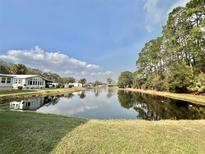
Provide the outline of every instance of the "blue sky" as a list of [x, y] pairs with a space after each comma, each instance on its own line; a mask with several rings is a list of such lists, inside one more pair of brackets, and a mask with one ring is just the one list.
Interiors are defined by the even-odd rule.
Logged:
[[[162, 27], [166, 21], [168, 12], [176, 6], [182, 6], [189, 0], [0, 0], [0, 58], [12, 63], [23, 63], [32, 67], [36, 67], [48, 71], [56, 72], [64, 76], [86, 77], [92, 80], [98, 79], [101, 80], [110, 76], [116, 79], [120, 72], [124, 70], [135, 70], [135, 62], [138, 54], [145, 42], [156, 37], [161, 35]], [[64, 65], [62, 70], [59, 69]], [[51, 65], [51, 60], [54, 61]]]

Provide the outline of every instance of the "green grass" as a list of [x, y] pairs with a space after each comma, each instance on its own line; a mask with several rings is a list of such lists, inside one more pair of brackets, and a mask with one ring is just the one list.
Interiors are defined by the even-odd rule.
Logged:
[[23, 93], [28, 92], [36, 92], [33, 90], [1, 90], [0, 93], [0, 95], [11, 94]]
[[37, 94], [52, 93], [59, 93], [72, 92], [82, 90], [84, 90], [84, 88], [45, 88], [43, 89], [36, 89], [20, 90], [0, 90], [0, 97], [9, 96], [14, 96], [19, 94], [20, 95], [24, 94], [28, 94], [28, 95], [32, 93], [33, 94]]
[[33, 154], [49, 153], [61, 139], [63, 137], [68, 133], [78, 126], [86, 122], [87, 120], [78, 118], [70, 117], [66, 117], [54, 115], [32, 113], [16, 112], [8, 111], [0, 111], [0, 154], [9, 154], [11, 153], [22, 154], [26, 153]]
[[133, 153], [148, 154], [193, 154], [197, 153], [205, 154], [205, 121], [160, 121], [156, 122], [142, 121], [90, 121], [87, 123], [77, 128], [73, 131], [65, 136], [61, 141], [56, 148], [52, 153], [58, 154], [65, 153], [75, 153], [79, 154], [84, 153], [92, 154], [105, 153], [114, 153], [118, 154], [122, 153], [127, 154]]
[[17, 153], [21, 154], [26, 153], [36, 153], [34, 154], [49, 153], [57, 154], [66, 153], [74, 153], [79, 154], [83, 153], [94, 154], [114, 153], [118, 154], [123, 153], [158, 154], [200, 154], [205, 154], [205, 120], [189, 121], [153, 121], [131, 120], [92, 120], [88, 121], [84, 119], [71, 117], [67, 117], [52, 115], [33, 113], [28, 113], [5, 111], [0, 111], [0, 154]]

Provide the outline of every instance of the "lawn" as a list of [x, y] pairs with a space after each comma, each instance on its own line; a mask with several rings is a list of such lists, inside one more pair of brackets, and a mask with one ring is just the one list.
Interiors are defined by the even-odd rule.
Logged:
[[32, 94], [36, 94], [34, 93], [38, 94], [53, 93], [59, 93], [72, 92], [84, 90], [84, 88], [48, 88], [46, 89], [37, 89], [21, 90], [6, 90], [0, 91], [0, 97], [9, 96], [15, 96], [19, 94], [20, 95], [24, 94], [28, 94], [28, 95], [32, 93]]
[[175, 153], [193, 154], [198, 153], [205, 154], [205, 120], [189, 121], [156, 121], [130, 120], [87, 120], [79, 118], [33, 113], [29, 113], [6, 111], [0, 111], [0, 154], [15, 153], [39, 153], [37, 154], [46, 153], [60, 154], [63, 153], [87, 153], [91, 154], [104, 153], [141, 153], [146, 154], [160, 153], [164, 154]]
[[89, 122], [76, 128], [75, 130], [65, 136], [58, 145], [52, 153], [58, 154], [65, 153], [73, 153], [82, 154], [86, 153], [90, 154], [107, 153], [113, 153], [120, 154], [118, 153], [128, 154], [132, 153], [147, 154], [205, 154], [205, 121], [160, 121], [156, 122], [142, 121], [89, 121]]
[[13, 94], [23, 93], [30, 92], [35, 92], [35, 90], [1, 90], [0, 93], [0, 95], [4, 95]]
[[71, 131], [76, 127], [82, 124], [86, 123], [87, 120], [78, 118], [70, 117], [66, 117], [54, 115], [41, 114], [33, 113], [18, 112], [6, 111], [0, 111], [0, 154], [9, 154], [13, 153], [22, 154], [27, 153], [32, 154], [40, 154], [47, 153], [51, 152], [56, 145], [65, 135]]

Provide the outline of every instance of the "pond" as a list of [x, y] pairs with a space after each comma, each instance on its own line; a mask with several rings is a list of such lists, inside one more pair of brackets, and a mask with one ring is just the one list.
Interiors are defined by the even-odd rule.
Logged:
[[60, 96], [41, 97], [32, 99], [10, 102], [0, 106], [0, 108], [23, 111], [24, 110], [31, 110], [36, 112], [45, 113], [49, 113], [70, 116], [75, 116], [87, 118], [92, 119], [141, 119], [150, 120], [173, 119], [205, 119], [205, 107], [200, 106], [177, 100], [161, 97], [143, 94], [134, 92], [122, 91], [118, 91], [111, 89], [94, 89]]

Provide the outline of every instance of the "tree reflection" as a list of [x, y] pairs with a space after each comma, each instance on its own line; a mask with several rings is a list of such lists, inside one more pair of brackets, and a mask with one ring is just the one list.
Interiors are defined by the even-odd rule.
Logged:
[[64, 97], [68, 98], [72, 98], [74, 95], [71, 93], [67, 93], [69, 94], [64, 94]]
[[47, 106], [54, 105], [58, 103], [60, 99], [61, 96], [46, 96], [48, 97], [44, 97], [44, 104]]
[[128, 91], [118, 91], [118, 99], [122, 107], [127, 108], [128, 109], [133, 107], [135, 103], [134, 94], [133, 96], [132, 92]]
[[96, 97], [98, 97], [100, 93], [101, 92], [99, 88], [95, 88], [97, 89], [94, 89], [94, 93]]
[[85, 92], [81, 92], [79, 95], [80, 99], [84, 99], [86, 96]]
[[203, 107], [198, 106], [194, 105], [190, 105], [189, 103], [177, 100], [170, 99], [161, 97], [143, 94], [138, 93], [134, 92], [119, 91], [118, 94], [118, 98], [120, 103], [122, 107], [129, 109], [131, 108], [135, 110], [138, 114], [137, 118], [140, 119], [152, 120], [169, 119], [200, 119], [205, 118], [205, 108]]
[[107, 98], [111, 98], [114, 94], [115, 95], [116, 90], [112, 89], [113, 88], [108, 88], [107, 91]]

